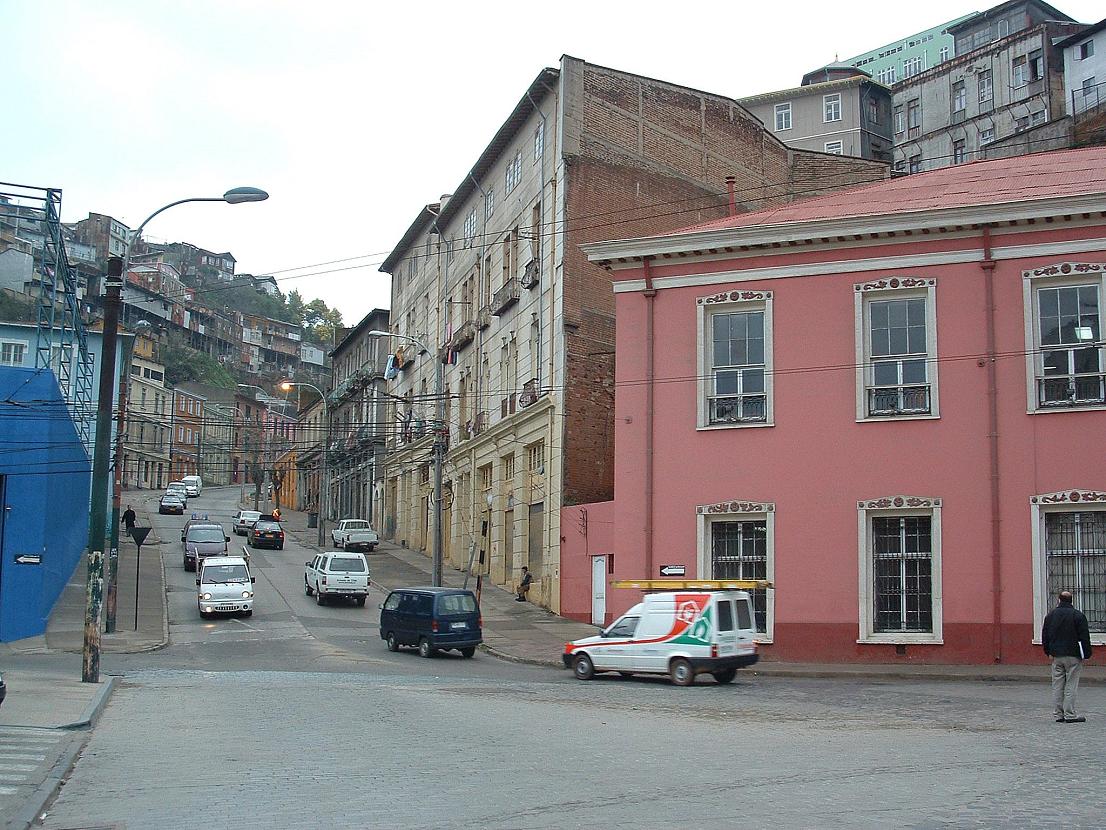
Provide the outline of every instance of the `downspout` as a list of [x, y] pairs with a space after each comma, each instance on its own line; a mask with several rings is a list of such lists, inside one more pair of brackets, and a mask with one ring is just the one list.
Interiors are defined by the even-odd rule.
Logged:
[[[545, 141], [548, 137], [547, 118], [528, 89], [526, 95], [542, 122], [543, 149], [539, 165], [540, 184], [539, 189], [539, 203], [541, 207], [537, 237], [533, 242], [537, 249], [538, 305], [539, 334], [537, 346], [538, 352], [536, 364], [538, 369], [537, 392], [540, 396], [542, 367], [542, 338], [540, 328], [544, 310], [544, 304], [542, 280], [542, 247], [540, 243], [546, 204], [545, 197]], [[552, 250], [555, 250], [555, 233], [550, 233]]]
[[654, 573], [653, 558], [654, 472], [654, 320], [656, 291], [652, 282], [651, 258], [647, 256], [642, 260], [645, 285], [643, 294], [646, 300], [645, 343], [645, 375], [646, 397], [645, 426], [645, 572], [642, 578], [651, 579]]
[[991, 553], [993, 608], [993, 662], [1002, 663], [1002, 578], [1000, 533], [1001, 529], [1001, 514], [999, 466], [999, 434], [997, 388], [995, 301], [994, 272], [996, 264], [992, 257], [991, 238], [991, 226], [985, 223], [982, 227], [983, 259], [979, 265], [984, 273], [986, 317], [986, 345], [989, 459], [990, 465], [990, 500], [992, 547]]

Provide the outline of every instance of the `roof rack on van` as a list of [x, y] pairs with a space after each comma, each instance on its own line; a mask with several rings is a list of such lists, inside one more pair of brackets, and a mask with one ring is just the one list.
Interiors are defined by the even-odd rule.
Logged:
[[768, 589], [775, 588], [770, 580], [742, 580], [726, 579], [704, 580], [682, 579], [645, 579], [643, 580], [613, 580], [610, 585], [615, 588], [623, 588], [647, 591], [698, 590], [745, 590]]

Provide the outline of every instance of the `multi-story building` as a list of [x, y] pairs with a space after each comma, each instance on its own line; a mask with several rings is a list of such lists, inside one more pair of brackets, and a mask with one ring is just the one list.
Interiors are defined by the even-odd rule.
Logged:
[[880, 83], [889, 86], [934, 67], [957, 54], [955, 41], [949, 30], [952, 26], [968, 20], [975, 16], [974, 12], [885, 45], [844, 61], [843, 63], [863, 69]]
[[199, 474], [203, 479], [205, 486], [223, 486], [231, 483], [231, 455], [234, 444], [235, 402], [235, 390], [199, 382], [189, 381], [176, 384], [176, 389], [191, 394], [204, 400], [199, 442]]
[[278, 319], [247, 313], [238, 313], [241, 328], [242, 350], [241, 354], [242, 362], [249, 371], [274, 376], [286, 376], [298, 366], [302, 336], [302, 326]]
[[903, 80], [894, 87], [895, 169], [906, 173], [930, 170], [981, 158], [1003, 157], [1070, 147], [1073, 143], [1072, 122], [1067, 116], [1063, 53], [1056, 42], [1085, 28], [1066, 15], [1039, 0], [1011, 0], [947, 28], [956, 40], [956, 56], [932, 69]]
[[300, 388], [301, 400], [310, 399], [298, 412], [296, 420], [296, 448], [295, 509], [311, 513], [321, 513], [322, 473], [323, 447], [326, 435], [323, 399]]
[[683, 568], [688, 578], [768, 579], [775, 588], [753, 592], [763, 654], [787, 660], [958, 663], [1039, 662], [1042, 617], [1066, 588], [1089, 618], [1093, 643], [1106, 643], [1106, 578], [1101, 564], [1106, 533], [1106, 340], [1106, 149], [1098, 147], [992, 160], [880, 183], [788, 206], [702, 224], [671, 235], [591, 245], [587, 253], [613, 270], [618, 318], [615, 503], [567, 509], [563, 524], [573, 546], [562, 559], [563, 613], [588, 620], [597, 608], [616, 615], [638, 600], [637, 592], [608, 588], [610, 579], [633, 579]]
[[161, 360], [160, 345], [156, 339], [145, 335], [135, 337], [130, 363], [123, 445], [122, 481], [125, 488], [158, 490], [164, 488], [170, 479], [171, 459], [169, 450], [174, 400], [173, 391], [165, 386], [165, 367]]
[[[606, 236], [613, 221], [632, 234], [648, 234], [725, 214], [731, 201], [742, 208], [786, 203], [797, 197], [888, 176], [886, 164], [787, 147], [736, 100], [590, 64], [566, 55], [559, 67], [542, 70], [452, 194], [422, 208], [381, 268], [392, 276], [391, 330], [420, 342], [427, 350], [397, 338], [389, 453], [385, 471], [383, 532], [400, 543], [426, 550], [432, 522], [431, 452], [435, 440], [448, 442], [442, 509], [446, 560], [457, 567], [467, 562], [484, 520], [489, 522], [488, 574], [497, 584], [511, 583], [526, 564], [536, 578], [530, 597], [555, 611], [559, 606], [560, 506], [610, 497], [613, 485], [614, 306], [609, 276], [580, 253], [579, 244]], [[442, 394], [435, 388], [439, 361], [445, 362]], [[436, 416], [439, 400], [444, 408], [444, 424]]]
[[1064, 61], [1065, 93], [1068, 114], [1075, 116], [1100, 112], [1106, 102], [1106, 18], [1056, 44], [1063, 51]]
[[200, 474], [202, 454], [206, 451], [202, 443], [205, 398], [178, 386], [173, 391], [173, 405], [170, 436], [170, 467], [172, 480], [180, 480], [183, 476]]
[[92, 247], [96, 253], [100, 269], [105, 271], [108, 257], [124, 257], [130, 230], [126, 225], [110, 216], [96, 213], [89, 213], [88, 217], [71, 226], [76, 241]]
[[804, 75], [801, 86], [743, 98], [738, 101], [789, 146], [816, 151], [862, 157], [890, 163], [893, 144], [891, 126], [891, 92], [888, 87], [872, 81], [869, 73], [847, 64], [832, 64]]
[[259, 397], [257, 388], [239, 386], [234, 398], [235, 414], [234, 440], [231, 456], [231, 482], [235, 484], [254, 484], [263, 483], [265, 479], [266, 447], [265, 440], [266, 425], [268, 421], [268, 408], [263, 397]]
[[346, 334], [331, 353], [333, 382], [328, 398], [331, 427], [331, 451], [328, 476], [331, 487], [331, 519], [356, 517], [367, 518], [373, 516], [375, 485], [382, 474], [386, 435], [391, 426], [387, 419], [393, 408], [386, 404], [384, 373], [391, 344], [388, 339], [369, 335], [370, 331], [389, 331], [389, 311], [375, 308]]

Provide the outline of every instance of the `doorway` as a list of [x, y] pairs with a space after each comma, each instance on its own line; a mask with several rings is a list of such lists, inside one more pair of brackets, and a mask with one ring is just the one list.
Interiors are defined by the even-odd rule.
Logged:
[[592, 556], [592, 602], [591, 621], [593, 625], [605, 626], [606, 592], [607, 572], [608, 568], [606, 556]]

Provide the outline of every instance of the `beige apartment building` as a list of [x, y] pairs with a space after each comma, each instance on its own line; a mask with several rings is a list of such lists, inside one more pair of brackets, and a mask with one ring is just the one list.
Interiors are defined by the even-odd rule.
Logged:
[[[432, 450], [436, 434], [447, 444], [442, 505], [446, 564], [461, 568], [484, 550], [483, 572], [502, 586], [515, 582], [524, 564], [535, 574], [530, 599], [557, 612], [560, 607], [561, 506], [611, 499], [613, 492], [614, 304], [609, 276], [580, 252], [581, 243], [616, 237], [644, 236], [724, 216], [729, 211], [760, 207], [887, 177], [886, 163], [789, 148], [735, 100], [599, 66], [565, 56], [558, 67], [542, 69], [452, 194], [422, 208], [380, 269], [392, 275], [391, 332], [417, 340], [425, 349], [395, 337], [395, 373], [387, 387], [390, 429], [377, 515], [383, 536], [415, 549], [430, 549], [434, 514]], [[437, 421], [436, 371], [442, 361], [445, 423]]]
[[160, 361], [160, 345], [153, 337], [136, 334], [130, 363], [125, 426], [124, 431], [122, 476], [124, 488], [159, 490], [170, 481], [170, 438], [173, 392], [165, 386], [165, 366]]

